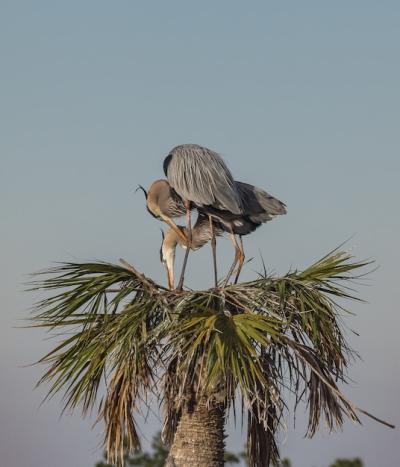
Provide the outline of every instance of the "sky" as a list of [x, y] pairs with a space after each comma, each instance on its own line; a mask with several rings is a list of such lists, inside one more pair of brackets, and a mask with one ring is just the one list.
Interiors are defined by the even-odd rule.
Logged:
[[[396, 1], [242, 1], [230, 0], [193, 2], [181, 1], [19, 1], [1, 0], [0, 5], [0, 202], [1, 216], [0, 239], [2, 266], [0, 270], [0, 463], [6, 467], [91, 467], [101, 456], [100, 427], [92, 428], [94, 418], [82, 420], [79, 413], [60, 415], [61, 401], [56, 398], [41, 406], [46, 387], [33, 389], [44, 368], [30, 365], [55, 344], [41, 330], [21, 329], [37, 296], [23, 291], [30, 273], [52, 266], [57, 261], [105, 260], [116, 263], [121, 256], [158, 281], [166, 281], [158, 256], [161, 224], [148, 215], [137, 187], [163, 177], [162, 161], [172, 147], [184, 143], [199, 143], [220, 152], [236, 178], [262, 187], [287, 204], [288, 212], [245, 239], [246, 256], [253, 259], [243, 272], [243, 279], [254, 277], [261, 268], [261, 254], [269, 270], [283, 274], [290, 268], [303, 268], [349, 238], [345, 246], [358, 259], [374, 259], [379, 267], [357, 291], [366, 303], [348, 303], [353, 315], [345, 316], [346, 326], [359, 334], [347, 333], [351, 344], [363, 356], [350, 367], [351, 383], [343, 391], [358, 405], [396, 424], [400, 423], [398, 396], [400, 390], [398, 293], [400, 169], [399, 144], [400, 91], [400, 3]], [[280, 435], [281, 452], [292, 459], [294, 467], [326, 467], [337, 457], [362, 457], [366, 467], [398, 467], [400, 434], [363, 417], [361, 427], [346, 423], [343, 432], [329, 435], [324, 427], [312, 441], [305, 438], [305, 417], [299, 412], [294, 429], [292, 414], [288, 414], [288, 432]], [[212, 286], [211, 252], [206, 247], [190, 256], [187, 279], [191, 287]], [[233, 255], [228, 239], [220, 239], [218, 249], [219, 271], [227, 270]], [[139, 422], [146, 447], [160, 424], [156, 415]], [[244, 437], [240, 430], [229, 427], [228, 447], [240, 450]]]

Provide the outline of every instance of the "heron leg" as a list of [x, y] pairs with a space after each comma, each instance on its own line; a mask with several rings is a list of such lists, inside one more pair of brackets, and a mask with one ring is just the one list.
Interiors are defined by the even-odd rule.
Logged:
[[234, 260], [229, 270], [224, 282], [224, 287], [226, 286], [229, 280], [232, 275], [239, 260], [240, 254], [240, 248], [236, 239], [236, 237], [232, 230], [230, 236], [230, 237], [235, 249], [235, 255]]
[[185, 253], [182, 269], [180, 279], [177, 288], [177, 290], [181, 290], [183, 289], [184, 277], [186, 267], [189, 254], [192, 244], [192, 235], [191, 218], [190, 205], [190, 201], [185, 201], [186, 215], [187, 237], [187, 247]]
[[240, 241], [240, 253], [239, 258], [238, 260], [239, 264], [237, 269], [235, 278], [234, 283], [237, 284], [243, 265], [245, 258], [245, 252], [244, 254], [243, 240], [241, 234], [239, 237]]
[[215, 234], [213, 221], [212, 216], [209, 216], [210, 227], [211, 235], [212, 235], [211, 242], [212, 252], [213, 256], [214, 274], [214, 280], [215, 288], [219, 287], [218, 286], [217, 266], [216, 247], [216, 238]]

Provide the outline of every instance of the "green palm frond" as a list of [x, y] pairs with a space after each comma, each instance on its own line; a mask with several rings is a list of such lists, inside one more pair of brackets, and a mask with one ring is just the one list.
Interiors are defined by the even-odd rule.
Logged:
[[279, 457], [274, 434], [282, 423], [285, 407], [283, 392], [290, 389], [297, 401], [306, 400], [309, 411], [308, 434], [312, 437], [323, 417], [331, 430], [340, 427], [346, 417], [358, 422], [357, 410], [342, 394], [338, 384], [346, 381], [346, 368], [353, 354], [342, 331], [343, 299], [357, 299], [348, 284], [360, 278], [368, 262], [354, 262], [349, 254], [335, 250], [303, 271], [291, 271], [282, 277], [264, 275], [253, 281], [205, 291], [170, 291], [148, 279], [124, 261], [121, 266], [104, 263], [65, 263], [41, 274], [31, 287], [36, 290], [43, 290], [52, 294], [38, 303], [32, 318], [32, 325], [47, 328], [54, 333], [67, 332], [65, 339], [39, 361], [49, 367], [40, 381], [50, 383], [49, 396], [63, 391], [66, 409], [80, 405], [85, 413], [97, 405], [99, 417], [105, 424], [105, 446], [111, 462], [123, 458], [125, 449], [134, 450], [140, 447], [134, 416], [149, 393], [156, 391], [165, 408], [164, 438], [171, 442], [182, 410], [189, 401], [204, 396], [224, 402], [226, 409], [234, 405], [238, 394], [248, 415], [248, 445], [250, 465], [257, 467], [265, 466]]

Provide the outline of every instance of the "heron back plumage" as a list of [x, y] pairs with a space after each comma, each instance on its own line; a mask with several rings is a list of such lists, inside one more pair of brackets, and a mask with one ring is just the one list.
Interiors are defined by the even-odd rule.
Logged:
[[212, 229], [216, 237], [223, 235], [224, 231], [220, 223], [217, 219], [213, 219], [213, 228], [211, 229], [210, 221], [208, 216], [204, 215], [203, 213], [199, 213], [196, 223], [193, 227], [192, 234], [192, 249], [196, 250], [200, 248], [207, 243], [212, 239]]
[[[199, 212], [196, 222], [192, 228], [192, 237], [191, 250], [198, 250], [212, 239], [212, 231], [209, 218], [205, 213]], [[225, 231], [218, 219], [213, 218], [213, 230], [216, 237], [223, 235]], [[186, 246], [178, 236], [174, 236], [173, 232], [168, 231], [168, 235], [172, 235], [181, 246], [185, 248]], [[186, 227], [178, 226], [184, 233], [188, 233]]]
[[229, 170], [221, 157], [215, 152], [207, 148], [193, 144], [184, 144], [174, 148], [164, 161], [164, 170], [171, 186], [178, 194], [183, 199], [192, 201], [199, 206], [212, 206], [218, 209], [226, 210], [236, 214], [242, 214], [242, 205], [239, 194], [232, 176]]

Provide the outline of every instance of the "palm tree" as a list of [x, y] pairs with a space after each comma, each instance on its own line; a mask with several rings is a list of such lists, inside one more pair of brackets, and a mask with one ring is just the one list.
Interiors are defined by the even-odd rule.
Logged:
[[307, 402], [309, 416], [307, 434], [313, 436], [322, 418], [331, 430], [342, 426], [345, 416], [358, 423], [358, 409], [344, 397], [337, 383], [346, 382], [345, 371], [354, 354], [347, 344], [341, 328], [341, 319], [344, 312], [342, 299], [356, 299], [348, 285], [362, 274], [358, 271], [369, 263], [353, 261], [349, 254], [335, 250], [303, 271], [291, 271], [280, 278], [263, 272], [256, 280], [205, 291], [171, 291], [149, 279], [123, 260], [117, 265], [100, 262], [64, 263], [41, 274], [31, 287], [51, 293], [37, 303], [32, 317], [34, 326], [48, 328], [51, 333], [65, 333], [63, 340], [39, 361], [48, 367], [39, 383], [50, 383], [48, 397], [63, 391], [66, 408], [82, 407], [83, 415], [97, 406], [99, 420], [105, 424], [104, 445], [110, 463], [122, 463], [125, 453], [141, 449], [135, 416], [151, 394], [156, 394], [164, 410], [163, 440], [171, 446], [165, 466], [222, 466], [224, 454], [224, 425], [231, 408], [236, 416], [237, 407], [247, 419], [247, 452], [249, 466], [266, 467], [279, 459], [276, 434], [283, 422], [286, 406], [283, 393], [289, 390], [295, 395], [296, 406], [302, 399]]
[[[161, 432], [159, 432], [153, 436], [152, 445], [152, 453], [144, 452], [136, 453], [132, 455], [126, 455], [125, 462], [126, 466], [155, 467], [163, 467], [168, 456], [169, 450], [167, 449], [162, 441]], [[241, 453], [237, 455], [229, 451], [225, 451], [224, 460], [226, 465], [240, 464]], [[98, 462], [95, 467], [111, 467], [110, 464], [103, 462]], [[105, 453], [104, 457], [106, 458], [107, 454]]]

